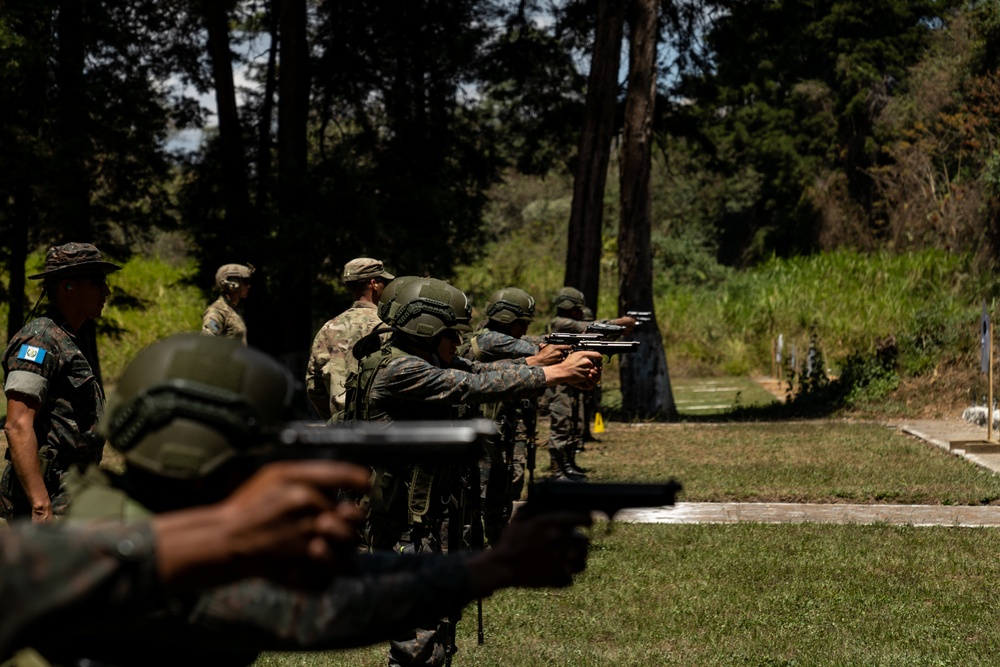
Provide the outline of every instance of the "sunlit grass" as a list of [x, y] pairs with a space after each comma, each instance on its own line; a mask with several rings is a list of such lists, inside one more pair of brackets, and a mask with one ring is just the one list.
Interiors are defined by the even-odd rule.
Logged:
[[[475, 645], [475, 607], [469, 607], [458, 627], [460, 649], [453, 662], [456, 666], [615, 665], [659, 667], [666, 665], [831, 665], [991, 665], [1000, 639], [1000, 594], [995, 584], [1000, 573], [1000, 531], [984, 529], [809, 525], [621, 525], [609, 535], [596, 535], [588, 568], [572, 588], [559, 591], [504, 591], [485, 602], [486, 644]], [[264, 655], [257, 665], [373, 667], [386, 664], [385, 645], [353, 651]]]
[[684, 482], [684, 501], [811, 502], [922, 504], [1000, 504], [1000, 476], [881, 424], [818, 421], [793, 423], [659, 424], [609, 424], [606, 432], [577, 457], [581, 465], [591, 468], [594, 481], [653, 481], [674, 477]]

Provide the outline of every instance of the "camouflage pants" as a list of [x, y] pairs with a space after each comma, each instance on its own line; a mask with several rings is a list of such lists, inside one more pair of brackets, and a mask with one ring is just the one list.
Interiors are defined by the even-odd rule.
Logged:
[[[30, 519], [32, 514], [32, 506], [23, 490], [14, 470], [13, 465], [8, 462], [0, 479], [0, 517], [8, 521], [19, 519]], [[46, 478], [46, 485], [49, 492], [53, 516], [61, 516], [65, 514], [69, 504], [69, 495], [63, 487], [62, 479], [67, 475], [66, 471], [50, 470]]]
[[[413, 629], [391, 640], [388, 661], [389, 667], [443, 667], [447, 662], [448, 654], [452, 639], [452, 620], [446, 617], [426, 627]], [[409, 553], [442, 553], [447, 551], [446, 540], [447, 522], [434, 521], [429, 527], [421, 526], [414, 526], [401, 542], [401, 551]]]
[[579, 390], [563, 385], [547, 389], [549, 415], [550, 419], [550, 432], [549, 447], [562, 451], [574, 451], [580, 448], [584, 431], [584, 417]]
[[526, 442], [520, 433], [514, 444], [512, 463], [508, 468], [503, 445], [499, 443], [489, 443], [486, 448], [486, 452], [479, 462], [480, 478], [480, 494], [484, 529], [487, 543], [495, 545], [512, 513], [514, 501], [520, 499], [524, 484], [526, 464]]

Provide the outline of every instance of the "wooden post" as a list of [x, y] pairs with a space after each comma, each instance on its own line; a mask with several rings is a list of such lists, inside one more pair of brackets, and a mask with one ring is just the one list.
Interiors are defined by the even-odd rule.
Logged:
[[992, 321], [989, 322], [987, 336], [988, 354], [988, 389], [987, 412], [987, 421], [988, 431], [987, 440], [993, 442], [993, 349], [992, 326]]

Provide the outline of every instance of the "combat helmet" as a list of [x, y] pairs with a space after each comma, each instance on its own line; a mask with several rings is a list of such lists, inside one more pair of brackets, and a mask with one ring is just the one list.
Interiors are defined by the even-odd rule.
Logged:
[[487, 317], [491, 320], [505, 324], [520, 320], [526, 323], [533, 321], [535, 309], [535, 301], [533, 297], [523, 290], [512, 287], [507, 287], [494, 292], [488, 299], [485, 310]]
[[565, 310], [571, 310], [576, 307], [583, 307], [586, 305], [584, 295], [581, 291], [575, 288], [566, 286], [562, 288], [557, 294], [553, 302], [556, 309]]
[[249, 280], [256, 269], [252, 265], [230, 264], [225, 264], [217, 270], [215, 278], [215, 285], [218, 290], [223, 293], [228, 293], [237, 290], [240, 286], [240, 280]]
[[382, 293], [380, 298], [377, 312], [380, 319], [384, 322], [391, 325], [395, 314], [399, 307], [395, 299], [399, 289], [410, 281], [420, 279], [415, 276], [402, 276], [396, 278], [387, 284]]
[[379, 315], [385, 322], [406, 333], [421, 338], [432, 338], [448, 329], [464, 332], [471, 331], [471, 307], [465, 294], [456, 288], [441, 280], [430, 278], [412, 278], [399, 286], [392, 295], [392, 299], [385, 309], [386, 316], [382, 317], [382, 308]]
[[179, 480], [201, 480], [242, 453], [251, 452], [276, 439], [280, 427], [290, 416], [294, 382], [287, 369], [269, 356], [232, 339], [191, 333], [174, 335], [145, 348], [127, 367], [109, 398], [101, 429], [111, 445], [123, 454], [129, 468], [160, 478]]

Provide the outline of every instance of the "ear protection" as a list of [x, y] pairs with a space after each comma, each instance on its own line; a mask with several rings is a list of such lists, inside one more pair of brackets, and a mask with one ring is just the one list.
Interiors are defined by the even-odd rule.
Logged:
[[64, 287], [65, 291], [72, 291], [72, 284], [70, 283], [66, 283]]

